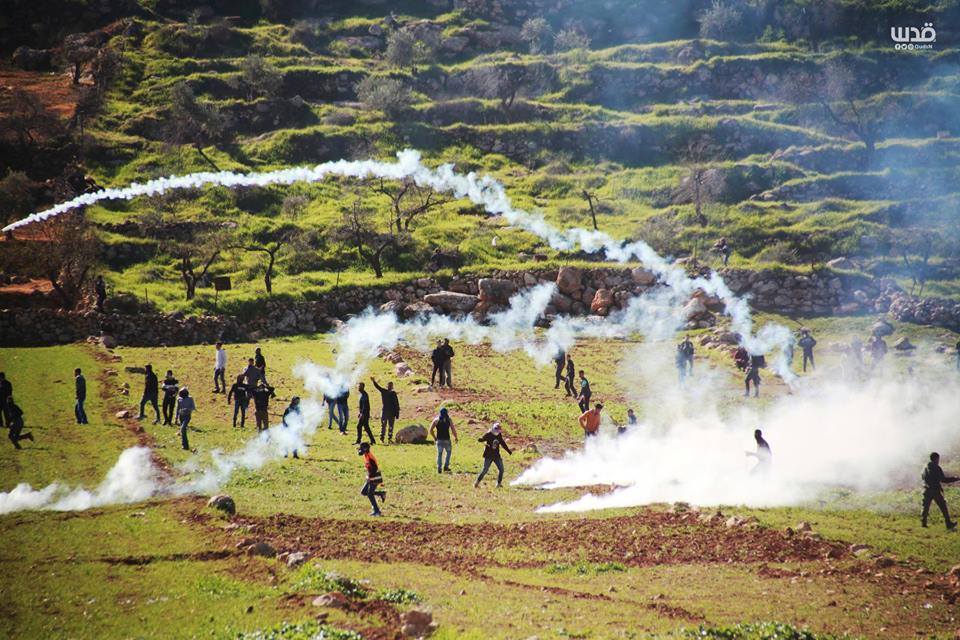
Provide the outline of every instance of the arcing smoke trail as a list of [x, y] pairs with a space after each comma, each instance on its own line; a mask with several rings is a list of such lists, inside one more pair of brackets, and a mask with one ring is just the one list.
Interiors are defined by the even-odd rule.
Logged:
[[752, 351], [768, 350], [772, 344], [756, 342], [751, 335], [752, 323], [747, 301], [736, 296], [716, 273], [707, 278], [689, 278], [682, 268], [669, 262], [641, 240], [625, 243], [603, 232], [578, 228], [560, 230], [546, 221], [542, 215], [529, 213], [513, 206], [502, 184], [489, 176], [478, 176], [473, 172], [464, 175], [456, 173], [452, 164], [444, 164], [435, 169], [424, 166], [419, 151], [408, 149], [397, 153], [397, 162], [337, 160], [310, 167], [299, 167], [268, 172], [241, 174], [227, 171], [198, 173], [154, 179], [144, 183], [134, 183], [124, 188], [110, 188], [82, 195], [4, 227], [5, 232], [29, 224], [45, 220], [70, 210], [107, 200], [127, 200], [142, 196], [158, 195], [171, 190], [190, 189], [212, 184], [229, 187], [247, 187], [322, 181], [329, 176], [361, 178], [411, 179], [419, 185], [467, 199], [482, 206], [490, 213], [502, 215], [509, 224], [527, 231], [546, 241], [552, 248], [565, 251], [578, 247], [590, 253], [602, 251], [609, 260], [623, 262], [636, 258], [659, 277], [675, 294], [675, 301], [685, 300], [698, 288], [718, 296], [725, 304], [727, 314], [731, 316], [733, 330], [744, 336], [744, 345]]
[[[571, 346], [576, 337], [614, 337], [639, 332], [652, 338], [666, 338], [684, 320], [677, 310], [697, 288], [720, 297], [749, 350], [759, 352], [785, 345], [790, 332], [782, 327], [767, 327], [754, 337], [750, 331], [752, 322], [747, 301], [736, 297], [718, 274], [690, 279], [682, 268], [668, 262], [642, 241], [623, 243], [602, 232], [577, 229], [561, 231], [546, 222], [543, 217], [513, 208], [502, 185], [488, 176], [455, 173], [451, 164], [433, 170], [421, 164], [419, 152], [407, 150], [397, 153], [397, 162], [341, 161], [264, 173], [205, 172], [164, 178], [84, 195], [4, 227], [5, 232], [104, 200], [126, 199], [213, 184], [230, 187], [257, 186], [321, 180], [331, 175], [361, 178], [413, 179], [417, 184], [483, 205], [489, 213], [502, 214], [508, 223], [535, 234], [560, 251], [578, 246], [590, 252], [603, 251], [608, 259], [624, 262], [636, 257], [666, 285], [652, 295], [633, 298], [626, 308], [602, 322], [560, 317], [548, 332], [546, 341], [536, 341], [533, 327], [556, 291], [554, 285], [543, 285], [513, 297], [509, 310], [491, 316], [489, 325], [481, 325], [470, 319], [455, 320], [441, 315], [400, 324], [393, 314], [365, 314], [350, 321], [338, 336], [337, 362], [332, 369], [305, 362], [295, 369], [309, 393], [333, 396], [357, 380], [365, 364], [380, 351], [404, 341], [424, 350], [432, 336], [442, 336], [475, 344], [487, 340], [499, 351], [521, 349], [542, 363], [559, 350]], [[193, 478], [180, 484], [162, 478], [137, 447], [124, 452], [99, 489], [93, 492], [80, 489], [66, 495], [58, 483], [37, 491], [24, 484], [9, 493], [0, 493], [0, 512], [21, 509], [80, 509], [97, 504], [142, 500], [149, 496], [215, 491], [238, 468], [254, 469], [303, 444], [324, 415], [320, 404], [312, 400], [304, 403], [302, 416], [285, 429], [277, 426], [251, 440], [243, 450], [231, 454], [211, 453], [212, 460], [205, 466], [194, 461], [186, 468]], [[110, 480], [114, 477], [128, 477], [130, 489], [118, 492]]]

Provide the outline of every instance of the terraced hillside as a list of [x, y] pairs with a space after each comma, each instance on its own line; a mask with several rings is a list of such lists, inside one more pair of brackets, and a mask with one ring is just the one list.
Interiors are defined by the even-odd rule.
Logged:
[[[515, 203], [563, 227], [592, 225], [624, 239], [642, 238], [667, 255], [720, 259], [708, 249], [722, 236], [730, 242], [733, 266], [781, 266], [804, 270], [845, 255], [847, 268], [885, 276], [946, 296], [960, 295], [957, 237], [960, 59], [947, 28], [957, 6], [894, 2], [872, 7], [844, 0], [825, 3], [586, 2], [438, 0], [414, 3], [213, 3], [199, 8], [180, 2], [109, 3], [104, 15], [78, 10], [76, 25], [90, 35], [61, 39], [66, 33], [34, 29], [12, 44], [55, 45], [54, 67], [79, 39], [99, 54], [64, 70], [78, 72], [77, 94], [86, 117], [46, 143], [7, 139], [2, 164], [33, 182], [31, 194], [8, 207], [8, 220], [91, 186], [56, 173], [86, 174], [99, 186], [114, 186], [183, 172], [213, 170], [256, 171], [339, 159], [388, 158], [405, 147], [420, 149], [429, 164], [454, 163], [459, 170], [489, 173], [505, 183]], [[449, 258], [439, 266], [484, 270], [558, 258], [554, 251], [471, 205], [394, 183], [333, 181], [322, 184], [234, 191], [218, 188], [90, 208], [86, 216], [96, 224], [111, 285], [167, 310], [212, 308], [211, 275], [232, 275], [234, 290], [219, 296], [219, 309], [240, 310], [263, 296], [266, 249], [279, 242], [271, 288], [277, 294], [311, 298], [338, 284], [375, 281], [370, 255], [377, 247], [385, 280], [406, 280], [425, 271], [436, 248]], [[888, 26], [933, 19], [941, 31], [933, 50], [895, 51]], [[218, 250], [192, 301], [185, 301], [182, 268], [186, 254], [197, 273]], [[45, 5], [21, 6], [20, 22]], [[47, 177], [64, 188], [37, 187]]]

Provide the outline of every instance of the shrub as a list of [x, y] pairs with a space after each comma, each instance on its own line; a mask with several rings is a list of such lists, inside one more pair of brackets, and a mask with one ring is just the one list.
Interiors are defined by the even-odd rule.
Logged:
[[574, 29], [564, 29], [557, 33], [554, 42], [554, 46], [557, 51], [568, 51], [580, 49], [589, 49], [591, 42], [589, 37], [581, 31]]
[[379, 599], [396, 604], [403, 604], [416, 603], [421, 601], [421, 597], [415, 592], [401, 588], [396, 589], [386, 590], [379, 592]]
[[713, 0], [711, 6], [702, 12], [699, 19], [701, 37], [716, 40], [727, 40], [736, 39], [742, 36], [744, 31], [744, 13], [740, 7], [731, 2], [723, 0]]
[[545, 53], [549, 51], [553, 40], [554, 35], [552, 29], [547, 21], [542, 17], [537, 17], [526, 20], [523, 25], [520, 36], [528, 45], [530, 54]]
[[389, 115], [396, 114], [411, 104], [412, 98], [409, 88], [399, 79], [367, 76], [357, 84], [357, 95], [362, 102], [369, 107], [383, 111]]

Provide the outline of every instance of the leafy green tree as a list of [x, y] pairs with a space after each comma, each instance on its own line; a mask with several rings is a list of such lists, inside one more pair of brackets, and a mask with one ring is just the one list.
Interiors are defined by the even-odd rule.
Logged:
[[183, 81], [172, 86], [170, 94], [170, 114], [167, 120], [166, 139], [169, 143], [178, 145], [189, 144], [193, 146], [201, 157], [215, 170], [219, 171], [219, 167], [204, 151], [204, 147], [226, 141], [229, 129], [229, 120], [214, 104], [198, 100], [189, 86]]

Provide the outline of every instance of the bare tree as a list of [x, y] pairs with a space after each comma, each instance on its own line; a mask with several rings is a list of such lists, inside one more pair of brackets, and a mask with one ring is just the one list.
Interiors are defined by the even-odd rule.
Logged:
[[428, 187], [419, 186], [412, 179], [405, 179], [396, 184], [380, 179], [378, 184], [373, 187], [374, 191], [387, 197], [390, 201], [393, 220], [392, 225], [396, 225], [396, 233], [409, 232], [412, 223], [415, 219], [450, 201], [444, 198]]
[[179, 145], [184, 144], [191, 144], [203, 159], [213, 168], [219, 172], [219, 168], [203, 150], [205, 146], [216, 144], [225, 140], [227, 136], [229, 121], [214, 104], [198, 100], [189, 86], [182, 81], [172, 87], [170, 96], [171, 104], [167, 125], [166, 138], [168, 142]]
[[694, 206], [695, 218], [698, 224], [705, 227], [709, 222], [704, 212], [704, 206], [718, 195], [722, 187], [722, 180], [718, 173], [710, 170], [708, 162], [719, 154], [710, 136], [703, 135], [696, 138], [688, 144], [683, 154], [682, 160], [685, 170], [677, 189], [675, 200], [679, 202], [692, 202]]
[[246, 90], [248, 100], [252, 100], [258, 96], [272, 98], [279, 92], [283, 82], [283, 76], [279, 70], [259, 55], [251, 54], [245, 58], [241, 65], [241, 80]]
[[13, 260], [19, 270], [39, 275], [50, 282], [64, 309], [75, 309], [80, 302], [91, 271], [98, 262], [101, 243], [81, 214], [64, 214], [51, 221], [34, 225], [31, 231], [31, 239], [16, 241]]
[[286, 225], [281, 227], [255, 232], [247, 239], [239, 244], [231, 245], [230, 248], [241, 249], [245, 251], [262, 253], [265, 259], [263, 279], [267, 295], [272, 295], [272, 285], [275, 266], [278, 253], [290, 243], [300, 229], [292, 225]]
[[208, 233], [196, 237], [191, 241], [171, 241], [164, 244], [163, 249], [175, 259], [175, 265], [184, 284], [186, 300], [194, 300], [198, 283], [205, 279], [213, 265], [221, 255], [225, 244], [222, 235], [215, 233]]
[[792, 78], [790, 96], [797, 102], [813, 102], [818, 104], [834, 125], [845, 134], [855, 138], [865, 145], [865, 166], [870, 166], [873, 160], [884, 114], [881, 104], [862, 99], [864, 78], [855, 74], [849, 66], [838, 61], [827, 65], [823, 71], [810, 74], [800, 74]]
[[595, 193], [584, 189], [581, 194], [581, 197], [587, 201], [590, 213], [594, 230], [599, 230], [596, 215], [596, 206], [599, 202], [599, 198]]
[[383, 259], [386, 251], [398, 247], [398, 238], [391, 232], [383, 232], [377, 229], [374, 218], [374, 211], [363, 204], [359, 194], [350, 206], [344, 209], [342, 223], [335, 233], [338, 238], [352, 246], [355, 250], [358, 257], [370, 266], [374, 271], [377, 278], [383, 278]]
[[22, 153], [27, 153], [43, 139], [47, 139], [59, 136], [64, 133], [64, 128], [58, 117], [50, 111], [36, 96], [21, 89], [17, 89], [13, 91], [10, 109], [4, 118], [6, 126], [16, 133], [18, 144]]
[[72, 80], [73, 84], [79, 84], [83, 69], [86, 64], [92, 61], [98, 55], [98, 48], [94, 46], [87, 34], [72, 34], [66, 37], [62, 45], [61, 49], [63, 60], [73, 67], [72, 74]]

